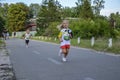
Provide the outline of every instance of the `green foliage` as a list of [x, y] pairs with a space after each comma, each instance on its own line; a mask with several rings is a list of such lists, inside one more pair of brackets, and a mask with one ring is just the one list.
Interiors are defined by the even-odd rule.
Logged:
[[37, 30], [36, 28], [37, 32], [36, 36], [37, 34], [37, 36], [40, 35], [44, 35], [42, 34], [46, 31], [45, 30], [48, 26], [48, 25], [47, 21], [44, 20], [47, 20], [43, 18], [39, 18], [38, 20], [37, 18]]
[[9, 6], [8, 3], [3, 3], [2, 5], [1, 3], [0, 10], [0, 15], [5, 21], [6, 19], [6, 18]]
[[72, 20], [70, 23], [70, 27], [73, 31], [75, 37], [79, 37], [79, 36], [83, 38], [91, 38], [93, 36], [97, 38], [102, 37], [116, 37], [118, 35], [118, 31], [114, 30], [115, 29], [110, 28], [109, 23], [107, 20], [100, 19], [90, 20], [86, 20], [82, 19], [77, 21], [73, 20], [75, 21]]
[[111, 27], [119, 29], [120, 27], [120, 16], [119, 12], [115, 12], [117, 13], [111, 13], [110, 16], [111, 25], [113, 25]]
[[105, 7], [104, 6], [105, 1], [103, 0], [94, 0], [93, 3], [95, 6], [93, 6], [94, 12], [96, 16], [99, 16], [100, 14], [101, 9]]
[[[110, 28], [109, 26], [109, 22], [107, 20], [99, 19], [94, 20], [96, 21], [92, 20], [86, 20], [82, 19], [80, 20], [71, 20], [70, 23], [70, 29], [72, 29], [74, 36], [75, 38], [76, 36], [76, 38], [80, 36], [82, 38], [91, 38], [93, 36], [97, 38], [102, 37], [109, 37], [107, 38], [111, 37], [115, 37], [114, 38], [118, 36], [119, 35], [119, 31], [115, 29]], [[42, 32], [44, 36], [57, 36], [59, 32], [56, 27], [58, 24], [59, 26], [59, 22], [53, 22], [51, 23], [50, 23], [49, 27], [44, 31], [46, 32]]]
[[73, 8], [67, 7], [63, 8], [62, 7], [62, 12], [61, 16], [62, 18], [71, 17], [79, 17], [77, 15], [76, 8], [72, 7]]
[[87, 19], [91, 18], [89, 19], [93, 19], [94, 15], [93, 17], [93, 13], [91, 4], [91, 0], [78, 0], [78, 2], [76, 2], [77, 8], [76, 7], [77, 10], [77, 14], [82, 18]]
[[57, 37], [60, 31], [59, 31], [57, 27], [60, 23], [58, 22], [54, 22], [50, 23], [49, 27], [46, 29], [43, 35], [46, 36]]
[[111, 13], [110, 18], [109, 16], [110, 28], [112, 28], [112, 29], [111, 33], [112, 37], [119, 38], [120, 36], [120, 16], [119, 12], [115, 12], [117, 13]]
[[0, 36], [4, 28], [6, 28], [7, 15], [9, 6], [8, 3], [1, 3], [0, 6]]
[[59, 21], [61, 18], [60, 8], [61, 6], [58, 1], [52, 0], [44, 0], [43, 2], [39, 13], [38, 16], [39, 17], [37, 21], [37, 29], [38, 27], [37, 31], [37, 35], [42, 35], [45, 31], [45, 29], [47, 29], [50, 23], [55, 21]]
[[30, 4], [29, 9], [29, 16], [30, 18], [37, 17], [40, 10], [40, 7], [42, 7], [38, 4]]
[[25, 28], [25, 24], [28, 16], [28, 10], [29, 10], [27, 6], [23, 3], [15, 3], [17, 4], [12, 4], [9, 6], [7, 18], [7, 27], [10, 32], [15, 31], [23, 30]]
[[5, 21], [0, 15], [0, 36], [2, 36], [3, 28], [4, 30]]
[[48, 21], [50, 22], [55, 21], [60, 19], [60, 10], [59, 12], [61, 5], [59, 4], [60, 3], [54, 0], [45, 0], [42, 5], [39, 13], [39, 17], [43, 17]]

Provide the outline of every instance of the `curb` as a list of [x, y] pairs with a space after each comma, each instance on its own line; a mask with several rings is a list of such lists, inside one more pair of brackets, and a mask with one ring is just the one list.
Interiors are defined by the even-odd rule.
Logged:
[[8, 50], [4, 47], [3, 46], [1, 50], [0, 48], [0, 80], [16, 80], [16, 79], [13, 67], [10, 61]]

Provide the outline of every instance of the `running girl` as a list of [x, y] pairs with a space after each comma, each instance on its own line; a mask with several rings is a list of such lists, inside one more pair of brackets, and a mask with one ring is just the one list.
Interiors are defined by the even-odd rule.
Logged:
[[30, 31], [31, 30], [27, 29], [25, 35], [24, 33], [25, 44], [28, 49], [28, 47], [29, 41], [32, 35], [31, 36]]
[[63, 62], [66, 62], [66, 58], [69, 52], [70, 46], [70, 39], [71, 39], [73, 35], [72, 36], [72, 31], [68, 28], [69, 24], [68, 20], [64, 20], [62, 24], [63, 28], [60, 32], [58, 38], [59, 36], [59, 39], [61, 43], [60, 42], [60, 47], [62, 50], [62, 54], [64, 54], [63, 59], [62, 57]]

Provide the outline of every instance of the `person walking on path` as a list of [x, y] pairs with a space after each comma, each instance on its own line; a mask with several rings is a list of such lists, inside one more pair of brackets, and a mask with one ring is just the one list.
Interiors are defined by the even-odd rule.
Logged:
[[13, 33], [14, 39], [16, 36], [16, 32]]

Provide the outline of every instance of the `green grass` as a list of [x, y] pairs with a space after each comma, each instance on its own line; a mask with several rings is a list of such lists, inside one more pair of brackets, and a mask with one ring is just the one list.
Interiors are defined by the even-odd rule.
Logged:
[[[117, 39], [113, 39], [113, 46], [110, 48], [108, 48], [108, 40], [106, 39], [101, 39], [103, 38], [95, 40], [95, 42], [94, 46], [91, 46], [91, 41], [87, 39], [81, 39], [80, 44], [77, 43], [77, 39], [72, 39], [71, 41], [71, 45], [78, 47], [86, 48], [93, 49], [99, 51], [110, 52], [111, 53], [120, 54], [120, 40], [119, 39], [115, 40]], [[42, 39], [42, 36], [40, 39], [36, 38], [32, 38], [35, 40], [39, 40], [42, 41], [55, 43], [59, 44], [59, 40], [58, 39], [54, 40], [56, 39], [54, 38], [49, 39], [51, 38], [44, 39], [46, 38]]]
[[119, 39], [117, 40], [113, 40], [113, 44], [112, 48], [108, 48], [107, 51], [110, 52], [108, 51], [118, 54], [120, 54], [120, 40]]
[[4, 41], [0, 40], [0, 48], [4, 47], [2, 46], [5, 45]]
[[3, 43], [2, 39], [1, 41], [0, 39], [0, 45], [4, 44]]

